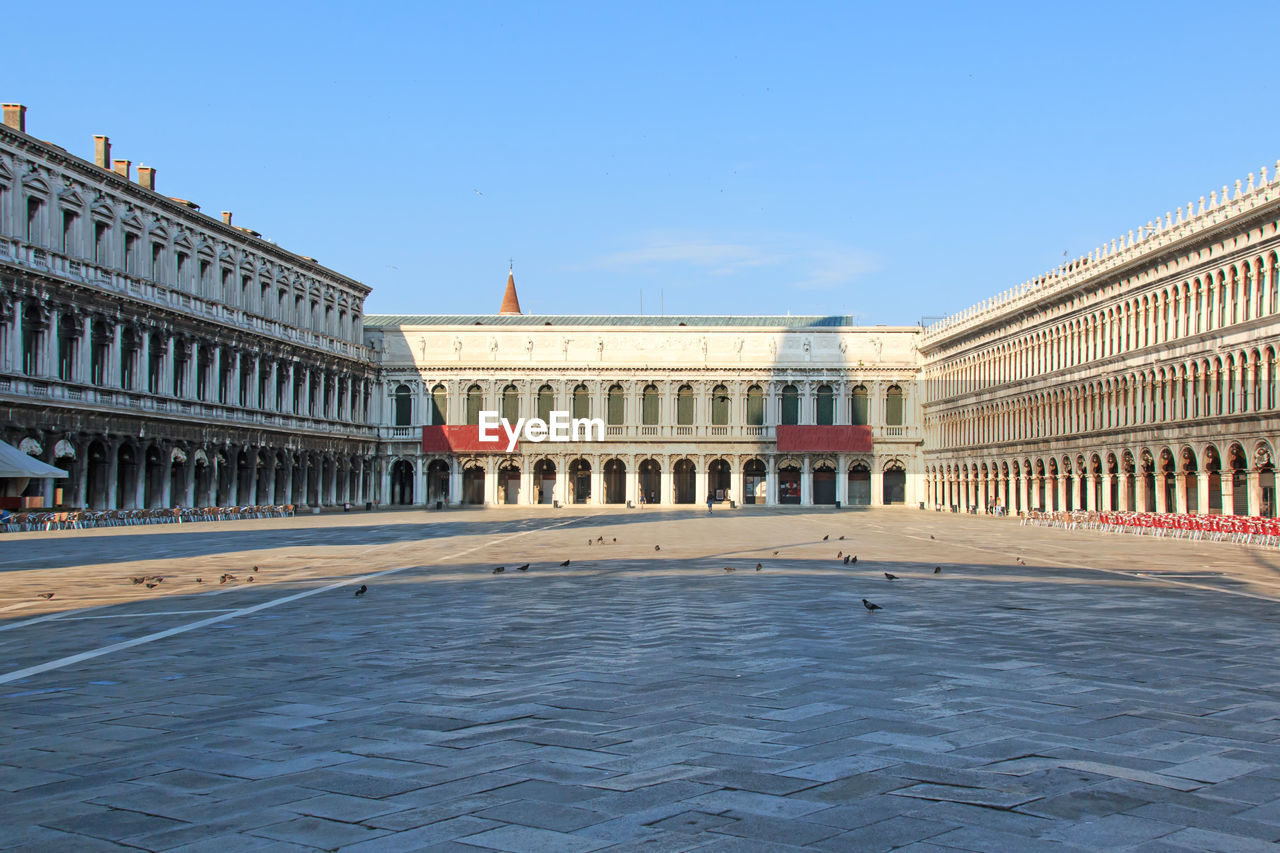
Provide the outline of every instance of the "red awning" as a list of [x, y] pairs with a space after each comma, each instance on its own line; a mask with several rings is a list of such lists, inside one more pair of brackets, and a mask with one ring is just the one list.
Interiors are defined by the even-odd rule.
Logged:
[[[422, 451], [428, 453], [507, 453], [508, 438], [500, 426], [491, 431], [491, 435], [497, 435], [500, 440], [493, 442], [480, 442], [478, 425], [440, 425], [440, 426], [422, 426]], [[512, 452], [519, 449], [518, 443]]]
[[781, 452], [870, 452], [872, 448], [872, 432], [870, 426], [857, 426], [779, 425], [777, 429], [777, 450]]

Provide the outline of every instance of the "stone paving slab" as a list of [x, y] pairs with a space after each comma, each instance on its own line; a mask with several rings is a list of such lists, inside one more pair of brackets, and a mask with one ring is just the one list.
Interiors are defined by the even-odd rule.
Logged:
[[[1021, 527], [1013, 521], [901, 510], [691, 512], [524, 508], [440, 513], [396, 512], [176, 526], [0, 536], [0, 606], [22, 604], [0, 623], [0, 676], [226, 613], [222, 621], [0, 683], [0, 849], [289, 850], [1080, 850], [1253, 850], [1280, 844], [1280, 708], [1274, 664], [1264, 652], [1280, 641], [1280, 556], [1266, 549]], [[255, 583], [195, 584], [257, 564]], [[157, 590], [136, 589], [129, 576], [164, 573]], [[528, 561], [531, 572], [492, 575], [492, 566]], [[383, 571], [363, 599], [348, 584]], [[858, 567], [845, 567], [836, 550], [858, 553]], [[885, 607], [867, 614], [862, 597]]]

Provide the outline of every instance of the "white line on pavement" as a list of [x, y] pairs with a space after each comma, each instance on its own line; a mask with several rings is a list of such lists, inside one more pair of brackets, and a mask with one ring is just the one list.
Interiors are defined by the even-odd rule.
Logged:
[[[248, 607], [238, 609], [215, 616], [96, 649], [68, 656], [22, 669], [0, 674], [0, 684], [16, 681], [41, 673], [62, 668], [87, 660], [180, 634], [336, 589], [366, 582], [372, 579], [421, 567], [415, 566], [405, 566], [343, 580], [329, 585], [301, 592]], [[576, 522], [591, 515], [567, 520], [544, 527], [525, 530], [451, 554], [444, 559], [453, 559], [519, 537]], [[29, 621], [21, 624], [29, 624], [49, 618], [56, 618], [58, 614]]]

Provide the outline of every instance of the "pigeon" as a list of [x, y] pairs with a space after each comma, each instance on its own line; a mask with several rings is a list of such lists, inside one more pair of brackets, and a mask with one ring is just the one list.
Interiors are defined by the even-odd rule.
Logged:
[[837, 552], [837, 558], [839, 558], [843, 556], [843, 554], [842, 550]]
[[221, 576], [220, 581], [220, 585], [224, 585], [227, 581], [228, 579], [226, 575], [225, 574]]
[[492, 570], [492, 574], [499, 574], [505, 571], [505, 566], [496, 567]]
[[613, 536], [612, 541], [615, 545], [617, 541], [616, 537], [615, 536], [614, 538]]
[[898, 579], [897, 576], [887, 572], [884, 572], [884, 577], [891, 581]]
[[661, 550], [660, 545], [655, 545], [654, 547], [654, 551], [656, 552]]
[[850, 555], [846, 555], [843, 560], [844, 564], [847, 565], [850, 563]]
[[935, 574], [940, 574], [942, 570], [940, 566], [935, 566], [935, 568], [933, 572]]
[[864, 598], [862, 600], [863, 605], [869, 612], [873, 612], [884, 608], [876, 604], [870, 602]]
[[145, 577], [132, 577], [131, 580], [134, 585], [140, 585], [147, 580]]
[[829, 534], [822, 536], [822, 541], [827, 541], [829, 538]]
[[593, 540], [589, 539], [588, 541], [588, 545], [591, 546], [593, 544]]
[[560, 564], [561, 567], [566, 567], [570, 565], [571, 561], [571, 560], [567, 559], [561, 563]]
[[929, 538], [932, 540], [935, 540], [934, 534], [933, 536], [931, 533]]
[[1016, 560], [1018, 564], [1022, 565], [1026, 565], [1024, 560], [1021, 557], [1017, 557]]
[[733, 572], [736, 570], [732, 567], [727, 566], [723, 568], [725, 572]]
[[255, 579], [251, 576], [247, 578], [247, 582], [251, 583], [255, 581]]
[[156, 576], [151, 578], [151, 579], [155, 584], [159, 584], [163, 582], [164, 578], [161, 576]]
[[779, 553], [780, 552], [776, 550], [773, 552], [773, 556], [777, 556]]
[[42, 593], [37, 596], [41, 598], [47, 600], [52, 599], [56, 593], [49, 592], [45, 592], [47, 593]]
[[353, 596], [358, 597], [363, 596], [367, 591], [367, 586], [362, 584], [355, 592]]
[[838, 540], [844, 540], [845, 538], [845, 536], [844, 535], [840, 535], [838, 538]]
[[604, 536], [598, 536], [596, 541], [599, 543], [603, 544], [604, 540]]
[[762, 570], [762, 564], [758, 562], [755, 569], [758, 572]]
[[259, 572], [259, 567], [256, 565], [252, 567], [252, 571], [256, 573]]
[[145, 584], [145, 585], [147, 589], [155, 589], [158, 585], [158, 583], [153, 583], [149, 582]]
[[858, 559], [856, 555], [853, 555], [851, 559], [851, 564], [856, 564]]
[[517, 567], [517, 571], [528, 572], [530, 564], [527, 563]]
[[203, 583], [202, 578], [198, 577], [195, 579], [195, 583], [199, 583], [197, 584]]

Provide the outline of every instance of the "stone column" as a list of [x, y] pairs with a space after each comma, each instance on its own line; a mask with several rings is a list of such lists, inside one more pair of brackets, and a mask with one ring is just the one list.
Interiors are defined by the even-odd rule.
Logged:
[[119, 447], [118, 443], [107, 442], [107, 467], [104, 486], [106, 492], [105, 499], [105, 507], [112, 510], [120, 508], [117, 501], [119, 468], [118, 461], [118, 453]]
[[528, 457], [520, 457], [520, 490], [519, 503], [524, 504], [535, 504], [536, 498], [533, 476], [533, 461]]
[[426, 459], [419, 454], [414, 461], [415, 472], [414, 479], [414, 491], [413, 504], [418, 505], [427, 505], [429, 488], [428, 487], [426, 469]]
[[7, 358], [7, 366], [13, 373], [23, 373], [23, 314], [24, 308], [23, 303], [19, 300], [14, 302], [13, 309], [13, 315], [10, 325]]
[[387, 506], [391, 505], [391, 465], [383, 465], [381, 470], [378, 506]]
[[871, 506], [883, 506], [883, 477], [884, 473], [881, 469], [883, 460], [878, 458], [874, 458], [871, 465], [870, 496]]
[[1188, 509], [1186, 497], [1187, 473], [1180, 471], [1175, 474], [1175, 508], [1172, 510], [1180, 514], [1184, 514], [1188, 513]]
[[744, 462], [742, 456], [727, 456], [726, 460], [730, 466], [730, 497], [740, 505], [745, 504], [745, 497], [743, 481], [743, 470]]
[[1111, 512], [1116, 510], [1116, 507], [1112, 506], [1111, 495], [1112, 484], [1116, 481], [1116, 476], [1109, 473], [1101, 474], [1102, 486], [1101, 505], [1100, 509], [1104, 512]]
[[1247, 516], [1259, 516], [1261, 512], [1262, 495], [1261, 478], [1261, 471], [1256, 468], [1247, 471], [1246, 475], [1247, 491]]
[[553, 500], [558, 501], [561, 506], [565, 506], [567, 502], [568, 486], [571, 473], [568, 469], [567, 457], [563, 455], [557, 455], [554, 460], [558, 474], [553, 492]]
[[58, 377], [59, 321], [59, 315], [57, 310], [50, 310], [48, 323], [43, 336], [44, 344], [43, 363], [41, 372], [43, 376], [52, 379]]
[[449, 461], [450, 469], [448, 506], [457, 506], [461, 505], [462, 497], [462, 471], [460, 463], [456, 456], [450, 456]]
[[632, 454], [622, 458], [626, 468], [624, 500], [635, 506], [639, 504], [639, 484], [638, 457]]
[[163, 457], [163, 474], [161, 484], [161, 493], [159, 503], [160, 507], [167, 508], [172, 506], [172, 467], [173, 461], [171, 448], [166, 448]]
[[707, 455], [692, 455], [691, 459], [697, 467], [695, 473], [695, 505], [700, 506], [705, 506], [708, 494], [709, 463]]
[[138, 350], [135, 356], [136, 361], [135, 374], [135, 386], [132, 390], [149, 390], [150, 372], [150, 349], [153, 332], [147, 331], [140, 335], [140, 342]]
[[1139, 470], [1135, 472], [1135, 496], [1137, 505], [1136, 509], [1144, 512], [1147, 505], [1146, 481], [1145, 472]]
[[672, 484], [673, 480], [671, 468], [673, 464], [672, 456], [665, 454], [659, 458], [661, 466], [660, 477], [660, 490], [658, 503], [661, 505], [670, 505], [673, 501]]
[[1154, 480], [1154, 484], [1155, 492], [1154, 499], [1155, 512], [1160, 513], [1165, 513], [1170, 511], [1166, 506], [1165, 474], [1161, 471], [1157, 471]]
[[483, 500], [485, 506], [492, 506], [498, 504], [498, 496], [497, 483], [499, 470], [496, 457], [487, 457], [484, 461], [485, 478], [484, 487], [484, 496]]
[[117, 389], [122, 388], [122, 338], [123, 332], [122, 325], [117, 322], [113, 328], [113, 339], [107, 359], [106, 377], [108, 386]]
[[92, 384], [93, 323], [93, 317], [86, 316], [83, 322], [82, 330], [78, 340], [77, 361], [73, 377], [75, 381], [85, 384]]
[[159, 381], [162, 387], [158, 389], [161, 396], [175, 396], [174, 391], [176, 376], [176, 353], [177, 343], [173, 335], [169, 335], [165, 344], [164, 363], [164, 369]]

